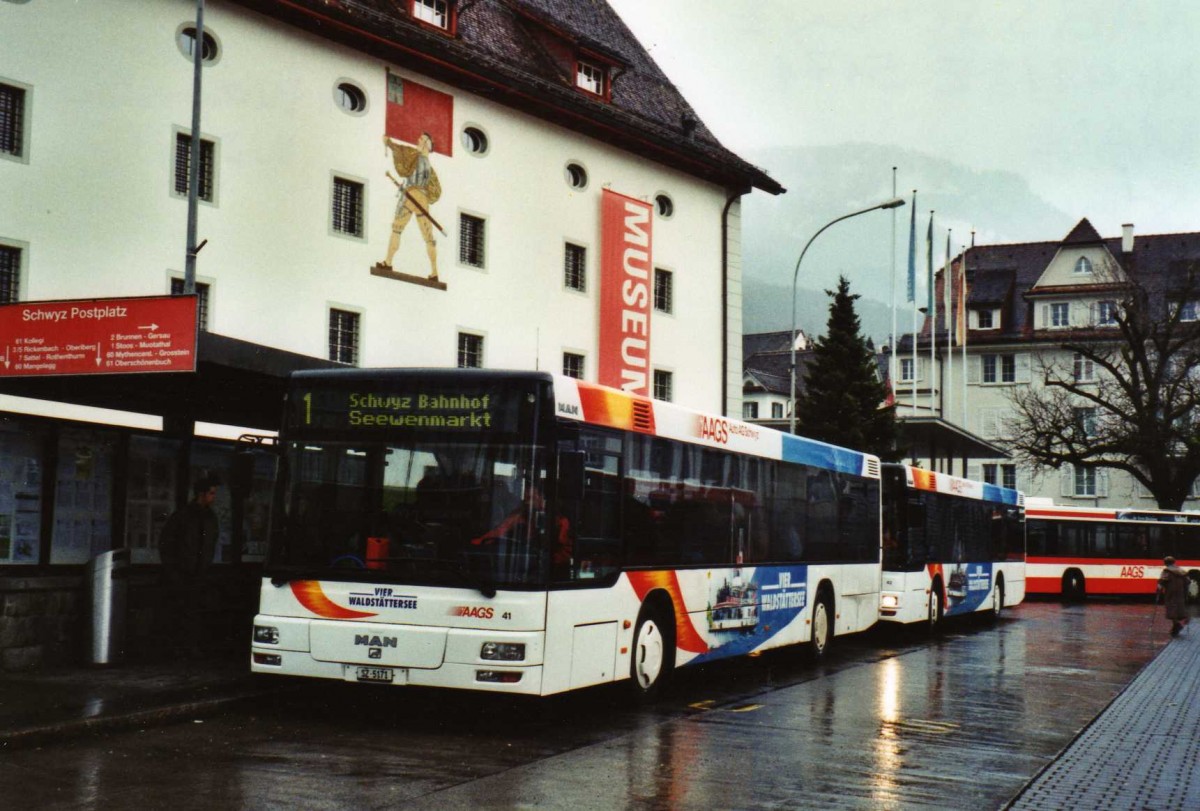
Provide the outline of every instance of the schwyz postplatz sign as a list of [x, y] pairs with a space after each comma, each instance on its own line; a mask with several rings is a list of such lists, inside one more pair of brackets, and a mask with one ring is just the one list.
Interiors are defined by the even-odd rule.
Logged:
[[196, 366], [197, 320], [197, 296], [164, 296], [158, 297], [22, 302], [0, 306], [0, 377], [145, 373], [150, 372], [193, 372]]

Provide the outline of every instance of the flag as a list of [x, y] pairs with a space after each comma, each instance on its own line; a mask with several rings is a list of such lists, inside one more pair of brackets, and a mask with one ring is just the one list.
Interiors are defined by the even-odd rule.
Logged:
[[965, 346], [967, 334], [967, 313], [966, 306], [967, 294], [966, 261], [967, 252], [964, 248], [958, 268], [958, 285], [959, 295], [957, 303], [956, 326], [956, 338], [960, 346]]
[[387, 136], [409, 144], [417, 144], [422, 134], [428, 134], [432, 143], [431, 150], [447, 156], [453, 156], [453, 96], [404, 78], [389, 71], [387, 75], [387, 96], [385, 130]]
[[908, 251], [907, 299], [907, 301], [915, 303], [915, 278], [916, 274], [915, 263], [916, 249], [915, 245], [916, 221], [916, 192], [914, 189], [911, 216], [909, 253]]
[[934, 286], [934, 278], [932, 252], [933, 248], [933, 234], [934, 212], [931, 211], [926, 240], [928, 288], [927, 291], [927, 311], [934, 320], [934, 324], [936, 327], [936, 316]]
[[953, 342], [953, 330], [951, 322], [953, 315], [953, 281], [951, 275], [951, 233], [948, 229], [944, 265], [942, 271], [943, 297], [943, 311], [947, 329], [948, 343]]

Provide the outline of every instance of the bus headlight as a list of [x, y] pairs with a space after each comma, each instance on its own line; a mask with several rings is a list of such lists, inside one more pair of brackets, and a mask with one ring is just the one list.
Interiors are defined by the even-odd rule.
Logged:
[[525, 643], [484, 642], [481, 647], [480, 658], [486, 660], [509, 661], [523, 661], [525, 657]]
[[899, 595], [893, 594], [881, 594], [881, 607], [885, 609], [899, 609], [900, 600]]
[[273, 645], [278, 644], [280, 636], [278, 628], [271, 626], [263, 626], [255, 625], [253, 629], [253, 642], [260, 644], [268, 644]]

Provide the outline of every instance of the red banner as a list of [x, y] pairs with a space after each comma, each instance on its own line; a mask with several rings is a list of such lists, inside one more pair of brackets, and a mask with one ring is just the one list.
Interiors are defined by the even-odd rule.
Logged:
[[0, 376], [27, 376], [194, 371], [196, 362], [197, 296], [169, 296], [165, 297], [26, 302], [0, 306]]
[[599, 383], [646, 396], [650, 396], [650, 335], [652, 295], [652, 210], [650, 204], [604, 189], [601, 203], [600, 314], [599, 327]]

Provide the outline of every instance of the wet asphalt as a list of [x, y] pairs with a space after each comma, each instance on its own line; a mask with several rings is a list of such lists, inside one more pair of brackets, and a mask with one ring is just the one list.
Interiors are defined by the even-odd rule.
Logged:
[[612, 687], [541, 700], [327, 683], [287, 683], [271, 695], [231, 705], [219, 715], [65, 741], [5, 753], [0, 759], [0, 797], [20, 797], [22, 808], [358, 808], [677, 808], [952, 809], [1001, 807], [1076, 736], [1166, 643], [1166, 628], [1147, 603], [1093, 601], [1081, 606], [1035, 601], [1012, 610], [995, 626], [981, 619], [949, 624], [935, 637], [887, 627], [837, 642], [826, 661], [814, 665], [794, 650], [680, 671], [667, 699], [652, 707], [634, 705]]

